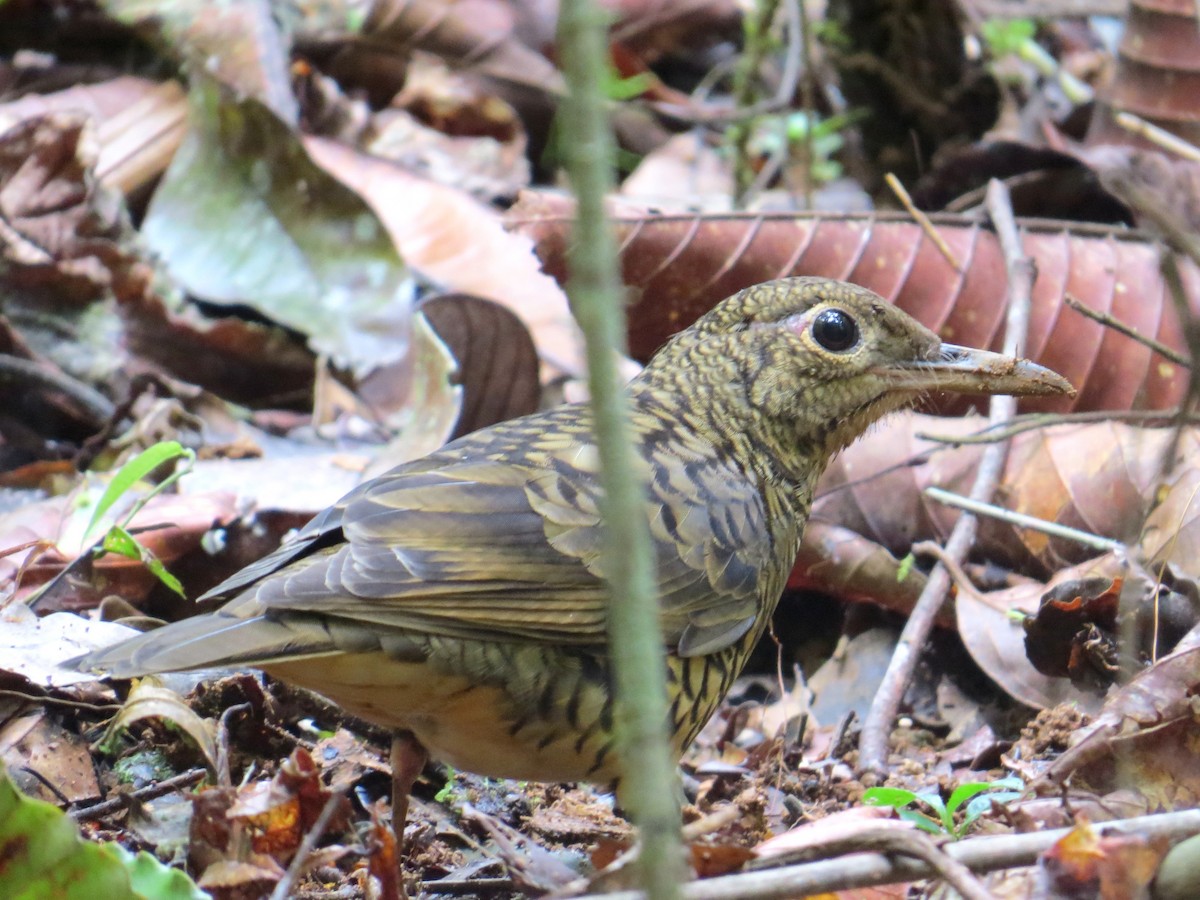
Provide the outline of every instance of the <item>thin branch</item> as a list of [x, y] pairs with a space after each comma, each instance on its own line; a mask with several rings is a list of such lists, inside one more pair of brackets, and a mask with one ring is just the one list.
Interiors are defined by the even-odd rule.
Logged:
[[[999, 425], [990, 425], [971, 435], [942, 435], [926, 432], [915, 432], [914, 437], [921, 440], [954, 446], [993, 443], [1029, 431], [1064, 425], [1073, 425], [1104, 422], [1123, 422], [1171, 424], [1179, 421], [1180, 413], [1178, 407], [1159, 410], [1130, 410], [1120, 411], [1098, 410], [1083, 412], [1047, 414], [1023, 414]], [[1200, 415], [1186, 414], [1182, 417], [1187, 424], [1200, 424]], [[930, 451], [926, 451], [914, 461], [919, 464]]]
[[129, 800], [147, 801], [199, 783], [206, 776], [207, 770], [203, 768], [196, 768], [137, 790], [78, 809], [71, 810], [67, 813], [74, 821], [87, 821], [101, 818], [127, 808]]
[[[803, 864], [722, 876], [691, 883], [684, 888], [684, 900], [777, 900], [878, 885], [908, 882], [934, 877], [939, 873], [928, 863], [911, 857], [881, 853], [857, 853], [844, 857]], [[947, 844], [942, 850], [946, 855], [979, 874], [1034, 864], [1039, 856], [1069, 834], [1072, 828], [1062, 828], [1031, 833], [983, 836]], [[1135, 835], [1148, 839], [1161, 838], [1171, 843], [1200, 833], [1200, 810], [1191, 810], [1143, 816], [1107, 822], [1092, 826], [1104, 836]], [[639, 892], [624, 892], [584, 896], [578, 900], [643, 900]]]
[[884, 180], [908, 213], [918, 224], [922, 230], [955, 271], [961, 275], [964, 271], [962, 265], [926, 214], [916, 207], [909, 194], [900, 181], [893, 173], [887, 172]]
[[[1185, 342], [1193, 359], [1200, 358], [1200, 324], [1190, 307], [1175, 253], [1164, 251], [1161, 261], [1161, 270], [1171, 296], [1177, 314], [1182, 322]], [[1188, 411], [1192, 409], [1200, 395], [1200, 370], [1190, 368], [1186, 393], [1179, 405], [1171, 440], [1163, 454], [1162, 467], [1164, 476], [1171, 474], [1177, 461], [1178, 449], [1185, 425]], [[1200, 255], [1193, 260], [1200, 266]]]
[[615, 350], [624, 350], [626, 329], [618, 275], [615, 238], [603, 204], [613, 185], [614, 142], [606, 120], [601, 86], [605, 77], [607, 17], [592, 0], [566, 0], [560, 10], [560, 50], [571, 95], [563, 107], [569, 175], [578, 203], [571, 250], [569, 296], [585, 338], [590, 390], [603, 493], [599, 501], [604, 523], [601, 564], [607, 576], [609, 657], [616, 705], [616, 740], [622, 768], [621, 796], [640, 828], [643, 850], [640, 860], [641, 883], [655, 900], [678, 897], [683, 874], [676, 762], [668, 745], [668, 709], [662, 639], [646, 506], [646, 462], [637, 454], [627, 401], [617, 369]]
[[925, 495], [938, 502], [978, 515], [982, 515], [1001, 521], [1079, 543], [1104, 552], [1127, 552], [1127, 547], [1121, 542], [1003, 508], [990, 503], [981, 502], [935, 487], [925, 488]]
[[1161, 342], [1142, 334], [1131, 326], [1117, 319], [1107, 312], [1092, 309], [1072, 294], [1066, 291], [1064, 298], [1066, 305], [1073, 310], [1142, 344], [1160, 355], [1181, 366], [1190, 369], [1192, 365], [1190, 358]]
[[489, 878], [468, 878], [460, 879], [446, 878], [422, 882], [421, 889], [423, 894], [456, 896], [461, 895], [469, 895], [475, 897], [499, 893], [510, 894], [516, 890], [513, 880], [507, 877], [493, 877]]
[[[755, 77], [769, 49], [770, 30], [781, 0], [754, 0], [750, 9], [744, 17], [745, 45], [734, 71], [733, 96], [738, 108], [746, 107], [752, 104], [755, 91]], [[747, 192], [754, 181], [754, 174], [748, 158], [750, 137], [753, 131], [753, 120], [740, 120], [730, 127], [730, 143], [733, 149], [737, 208], [744, 206]]]
[[[1159, 197], [1128, 173], [1118, 169], [1101, 172], [1101, 181], [1104, 187], [1137, 213], [1140, 220], [1147, 222], [1160, 234], [1168, 249], [1162, 255], [1160, 265], [1163, 277], [1182, 327], [1184, 341], [1191, 359], [1200, 358], [1200, 323], [1192, 311], [1174, 253], [1180, 253], [1190, 258], [1195, 264], [1200, 265], [1200, 240], [1179, 213], [1162, 202]], [[1176, 446], [1183, 424], [1182, 417], [1200, 394], [1200, 370], [1192, 368], [1184, 398], [1180, 405], [1180, 418], [1177, 422], [1176, 435], [1163, 460], [1164, 473], [1169, 473], [1173, 465]]]
[[1114, 117], [1115, 123], [1120, 127], [1175, 155], [1192, 162], [1200, 162], [1200, 149], [1176, 135], [1161, 128], [1146, 120], [1125, 111], [1117, 111]]
[[914, 555], [926, 555], [934, 557], [940, 564], [946, 568], [960, 595], [966, 593], [981, 602], [986, 602], [986, 598], [973, 583], [957, 560], [950, 556], [942, 546], [931, 539], [914, 544], [911, 549]]
[[[920, 654], [951, 584], [951, 579], [944, 566], [939, 564], [934, 567], [906, 624], [864, 723], [860, 740], [860, 769], [881, 772], [887, 768], [888, 739], [905, 691], [918, 662]], [[1005, 255], [1008, 278], [1008, 307], [1004, 351], [1010, 355], [1018, 355], [1027, 334], [1034, 272], [1032, 264], [1023, 251], [1006, 189], [994, 179], [989, 186], [988, 207]], [[1007, 442], [988, 445], [983, 452], [970, 494], [973, 499], [989, 501], [999, 483], [1007, 457]], [[976, 517], [964, 512], [957, 521], [946, 544], [946, 553], [956, 560], [963, 560], [974, 543], [977, 526]], [[1016, 400], [1010, 396], [997, 395], [990, 398], [989, 421], [995, 424], [1011, 419], [1016, 410]]]

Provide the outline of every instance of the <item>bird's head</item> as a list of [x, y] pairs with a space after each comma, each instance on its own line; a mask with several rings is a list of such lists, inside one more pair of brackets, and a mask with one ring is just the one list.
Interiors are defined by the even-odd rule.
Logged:
[[688, 381], [697, 384], [696, 392], [711, 398], [717, 425], [726, 416], [731, 427], [762, 425], [766, 433], [751, 437], [789, 443], [802, 452], [828, 456], [847, 445], [877, 419], [933, 390], [983, 394], [1050, 395], [1074, 392], [1068, 382], [1056, 373], [1025, 360], [943, 343], [933, 332], [870, 290], [835, 280], [802, 277], [776, 280], [750, 287], [725, 300], [667, 344], [650, 363], [643, 377], [648, 381], [670, 380], [686, 390]]

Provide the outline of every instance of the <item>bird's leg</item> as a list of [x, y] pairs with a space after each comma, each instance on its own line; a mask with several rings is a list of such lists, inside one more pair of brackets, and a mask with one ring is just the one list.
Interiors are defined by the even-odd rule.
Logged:
[[411, 789], [421, 773], [428, 758], [428, 754], [425, 748], [410, 731], [402, 730], [394, 733], [391, 749], [390, 760], [393, 775], [392, 794], [392, 814], [398, 864], [402, 864], [404, 847], [404, 833], [408, 812]]

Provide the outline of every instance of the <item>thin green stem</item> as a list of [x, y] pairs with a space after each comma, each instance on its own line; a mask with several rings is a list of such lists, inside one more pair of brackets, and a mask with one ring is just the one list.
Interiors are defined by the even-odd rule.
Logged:
[[680, 897], [682, 862], [676, 767], [668, 740], [666, 677], [646, 505], [646, 462], [636, 453], [626, 400], [617, 371], [617, 351], [625, 348], [625, 327], [614, 236], [604, 210], [604, 197], [612, 190], [614, 150], [601, 92], [606, 62], [606, 19], [592, 0], [564, 0], [560, 14], [560, 53], [571, 95], [563, 110], [567, 166], [578, 204], [570, 256], [571, 276], [569, 288], [574, 311], [586, 338], [589, 381], [604, 492], [600, 509], [606, 523], [602, 562], [610, 593], [608, 625], [615, 693], [618, 752], [623, 764], [621, 799], [640, 828], [642, 837], [641, 876], [648, 897], [657, 900]]

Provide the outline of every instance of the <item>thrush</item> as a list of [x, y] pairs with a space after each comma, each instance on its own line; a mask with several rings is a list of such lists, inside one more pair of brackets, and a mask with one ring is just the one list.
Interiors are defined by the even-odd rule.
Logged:
[[[251, 666], [328, 697], [349, 712], [394, 731], [398, 825], [426, 750], [463, 771], [528, 780], [612, 782], [618, 778], [599, 508], [598, 456], [587, 405], [568, 405], [480, 430], [359, 486], [271, 554], [230, 578], [204, 597], [229, 600], [216, 612], [187, 619], [81, 658], [78, 667], [122, 677], [214, 666]], [[650, 526], [668, 671], [670, 729], [675, 753], [681, 754], [723, 699], [771, 617], [793, 564], [818, 477], [832, 456], [879, 418], [930, 391], [1046, 395], [1072, 391], [1061, 376], [1027, 361], [945, 344], [932, 332], [869, 290], [831, 279], [791, 278], [756, 285], [728, 298], [666, 344], [628, 387], [637, 446], [650, 474], [645, 514]]]

